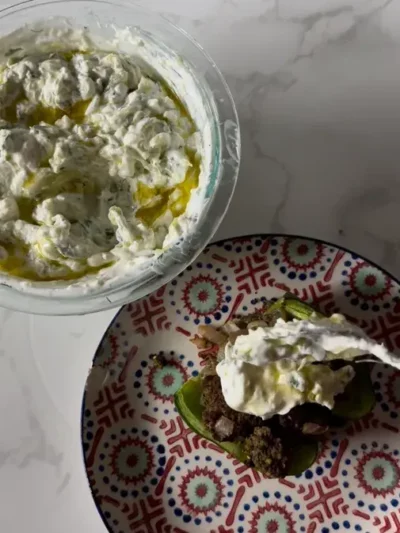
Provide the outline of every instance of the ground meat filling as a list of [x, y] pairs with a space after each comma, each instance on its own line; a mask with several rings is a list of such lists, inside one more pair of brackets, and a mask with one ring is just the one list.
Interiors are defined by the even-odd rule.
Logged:
[[[220, 379], [217, 375], [213, 376], [206, 376], [203, 380], [202, 398], [203, 412], [203, 422], [212, 433], [214, 438], [221, 441], [226, 440], [234, 441], [243, 439], [251, 434], [256, 426], [264, 425], [261, 418], [251, 415], [232, 410], [226, 403], [222, 391]], [[223, 421], [229, 421], [231, 424], [231, 431], [225, 431], [222, 435], [217, 426], [221, 426]]]
[[275, 428], [275, 432], [270, 426], [277, 426], [276, 420], [264, 421], [259, 417], [232, 410], [226, 403], [222, 392], [220, 380], [217, 375], [210, 375], [203, 378], [202, 400], [203, 410], [203, 422], [210, 431], [215, 439], [219, 441], [243, 441], [245, 451], [249, 458], [249, 465], [253, 466], [269, 477], [274, 478], [284, 476], [287, 470], [289, 452], [284, 444], [284, 440], [279, 434], [279, 428]]
[[252, 466], [264, 474], [271, 478], [278, 478], [283, 476], [287, 473], [288, 459], [288, 455], [284, 447], [282, 439], [275, 436], [269, 427], [265, 426], [255, 428], [251, 436], [246, 439], [244, 445], [244, 450], [249, 457]]

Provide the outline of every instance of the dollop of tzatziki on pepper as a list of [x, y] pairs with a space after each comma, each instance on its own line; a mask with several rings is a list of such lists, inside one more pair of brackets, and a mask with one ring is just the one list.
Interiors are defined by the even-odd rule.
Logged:
[[336, 396], [342, 393], [355, 376], [355, 371], [352, 365], [346, 365], [338, 369], [333, 369], [325, 364], [314, 364], [338, 360], [352, 362], [355, 358], [365, 355], [374, 355], [383, 362], [399, 367], [399, 360], [382, 345], [371, 339], [357, 326], [347, 321], [343, 315], [336, 314], [329, 317], [321, 317], [313, 314], [307, 319], [284, 321], [280, 317], [272, 327], [258, 327], [237, 338], [234, 343], [228, 342], [225, 348], [224, 358], [217, 364], [216, 371], [221, 380], [222, 389], [226, 403], [234, 410], [268, 419], [277, 414], [284, 415], [294, 407], [309, 402], [333, 409]]
[[118, 53], [74, 51], [39, 53], [11, 60], [0, 69], [0, 271], [22, 278], [41, 281], [74, 279], [121, 261], [141, 261], [163, 249], [168, 234], [179, 235], [183, 217], [192, 191], [198, 186], [200, 167], [199, 134], [186, 108], [169, 87], [152, 70], [136, 64], [134, 59]]

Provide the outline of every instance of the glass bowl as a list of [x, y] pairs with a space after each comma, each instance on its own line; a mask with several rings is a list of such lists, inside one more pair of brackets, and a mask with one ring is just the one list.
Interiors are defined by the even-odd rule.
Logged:
[[112, 284], [89, 292], [75, 289], [73, 284], [47, 282], [30, 284], [24, 289], [8, 284], [7, 280], [0, 284], [0, 305], [15, 310], [39, 314], [64, 315], [90, 313], [121, 305], [138, 299], [156, 290], [176, 276], [189, 265], [210, 241], [217, 229], [229, 205], [237, 179], [240, 157], [240, 139], [238, 119], [234, 103], [228, 87], [218, 68], [198, 43], [185, 32], [161, 16], [139, 5], [129, 2], [109, 0], [33, 0], [18, 3], [0, 10], [0, 36], [4, 36], [26, 24], [43, 23], [49, 25], [61, 17], [70, 21], [76, 29], [88, 28], [101, 37], [109, 37], [110, 28], [128, 28], [160, 46], [166, 54], [170, 53], [184, 64], [186, 72], [201, 98], [203, 108], [208, 122], [210, 159], [209, 170], [204, 187], [204, 204], [191, 232], [182, 240], [173, 244], [144, 268], [133, 271], [129, 277], [113, 280]]

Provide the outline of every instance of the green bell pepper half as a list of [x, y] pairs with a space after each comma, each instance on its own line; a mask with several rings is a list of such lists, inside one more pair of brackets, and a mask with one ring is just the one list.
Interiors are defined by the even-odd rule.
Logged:
[[[241, 462], [246, 463], [248, 459], [241, 442], [218, 441], [213, 438], [210, 431], [206, 428], [202, 421], [202, 414], [203, 408], [201, 404], [202, 378], [198, 376], [190, 379], [175, 393], [174, 399], [177, 410], [183, 420], [195, 433], [218, 446]], [[369, 372], [369, 364], [356, 364], [356, 375], [346, 388], [343, 394], [339, 396], [332, 411], [334, 415], [342, 419], [344, 423], [361, 418], [372, 410], [375, 404], [375, 396]], [[298, 475], [308, 468], [315, 462], [319, 448], [318, 440], [305, 436], [296, 443], [291, 456], [291, 461], [288, 467], [288, 475]], [[319, 317], [324, 317], [321, 313], [316, 312], [311, 306], [288, 293], [282, 298], [273, 303], [265, 312], [265, 314], [281, 312], [283, 316], [287, 316], [306, 321], [313, 314]]]

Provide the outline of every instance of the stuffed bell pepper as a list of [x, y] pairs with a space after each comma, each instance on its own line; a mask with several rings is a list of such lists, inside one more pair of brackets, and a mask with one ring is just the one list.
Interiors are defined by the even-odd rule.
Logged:
[[312, 465], [317, 456], [319, 443], [323, 435], [362, 417], [374, 409], [375, 397], [370, 377], [371, 363], [382, 362], [400, 368], [400, 361], [383, 346], [370, 339], [362, 330], [337, 313], [327, 318], [290, 294], [279, 300], [267, 303], [259, 312], [232, 319], [219, 329], [202, 325], [193, 341], [201, 351], [211, 354], [200, 375], [187, 381], [175, 395], [175, 405], [182, 418], [193, 431], [216, 444], [233, 456], [271, 478], [299, 474]]

